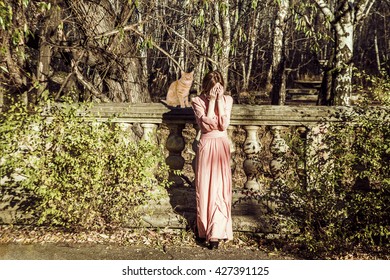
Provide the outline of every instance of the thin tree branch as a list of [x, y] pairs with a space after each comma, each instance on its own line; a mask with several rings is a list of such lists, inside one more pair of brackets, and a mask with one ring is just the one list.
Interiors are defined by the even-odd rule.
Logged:
[[112, 36], [124, 31], [129, 31], [129, 30], [133, 31], [137, 29], [134, 28], [136, 27], [141, 23], [145, 23], [145, 21], [140, 22], [135, 24], [129, 25], [123, 26], [125, 27], [120, 28], [105, 32], [101, 34], [94, 36], [93, 39], [100, 39], [104, 37]]
[[112, 101], [104, 94], [99, 91], [99, 90], [95, 88], [93, 84], [92, 84], [87, 80], [85, 78], [79, 70], [78, 67], [78, 61], [76, 61], [72, 59], [71, 63], [73, 71], [75, 74], [79, 82], [85, 86], [93, 95], [101, 100], [101, 101], [107, 103]]
[[364, 0], [365, 2], [361, 5], [358, 8], [357, 14], [356, 17], [356, 21], [358, 22], [364, 18], [368, 14], [372, 7], [375, 2], [375, 0]]
[[176, 31], [176, 30], [171, 27], [167, 25], [163, 25], [181, 39], [185, 41], [188, 46], [192, 48], [195, 52], [197, 54], [204, 57], [210, 62], [216, 65], [218, 65], [218, 63], [214, 60], [203, 53], [200, 52], [197, 47], [181, 34]]
[[335, 16], [332, 12], [328, 4], [323, 0], [311, 0], [314, 1], [324, 14], [324, 15], [328, 17], [330, 22], [334, 21], [335, 17]]
[[[133, 32], [144, 39], [147, 39], [147, 36], [138, 31], [135, 27], [139, 25], [139, 23], [136, 24], [124, 26], [124, 27], [118, 30], [119, 29], [112, 30], [99, 35], [93, 37], [94, 39], [98, 39], [107, 36], [111, 36], [116, 34], [120, 32], [127, 31], [131, 31]], [[184, 71], [178, 62], [166, 51], [157, 45], [152, 42], [153, 46], [154, 47], [164, 54], [170, 59], [178, 66], [180, 70]]]
[[68, 82], [70, 78], [74, 73], [72, 72], [70, 73], [69, 73], [66, 77], [59, 90], [56, 94], [55, 96], [55, 100], [59, 98], [64, 88]]

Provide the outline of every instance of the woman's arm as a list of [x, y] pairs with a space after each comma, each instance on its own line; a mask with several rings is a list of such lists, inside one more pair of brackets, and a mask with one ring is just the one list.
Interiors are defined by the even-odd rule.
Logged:
[[210, 118], [206, 115], [210, 112], [204, 102], [198, 97], [197, 97], [192, 100], [191, 104], [195, 114], [196, 120], [200, 128], [203, 132], [208, 132], [213, 130], [218, 129], [218, 120], [215, 115], [215, 113], [213, 113], [214, 117]]
[[200, 127], [202, 131], [208, 132], [214, 130], [221, 130], [220, 119], [216, 117], [215, 112], [215, 108], [217, 100], [217, 96], [221, 91], [223, 96], [223, 89], [222, 85], [218, 84], [212, 88], [209, 94], [209, 101], [206, 107], [199, 97], [194, 98], [192, 101], [192, 105], [197, 121], [197, 122]]
[[219, 114], [220, 119], [221, 117], [225, 117], [226, 115], [224, 100], [223, 96], [221, 96], [221, 97], [217, 99], [217, 106]]
[[220, 90], [218, 86], [220, 84], [216, 84], [210, 91], [209, 96], [209, 104], [207, 113], [207, 117], [210, 118], [214, 118], [215, 114], [215, 106], [216, 100], [219, 95], [219, 92]]
[[220, 117], [225, 114], [224, 109], [224, 98], [223, 100], [224, 93], [224, 89], [222, 85], [218, 83], [217, 83], [214, 88], [216, 93], [217, 107], [219, 114]]
[[218, 128], [221, 132], [222, 131], [226, 130], [230, 124], [231, 110], [232, 110], [233, 100], [230, 96], [225, 96], [224, 97], [223, 92], [220, 97], [217, 100], [217, 105], [219, 118], [218, 119]]

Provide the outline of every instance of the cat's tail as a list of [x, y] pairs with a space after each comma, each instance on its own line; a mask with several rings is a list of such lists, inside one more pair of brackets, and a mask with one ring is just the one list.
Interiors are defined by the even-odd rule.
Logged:
[[164, 103], [165, 105], [172, 106], [167, 102], [169, 101], [161, 99], [160, 102]]
[[175, 106], [170, 103], [166, 100], [161, 100], [159, 101], [170, 108], [174, 108]]

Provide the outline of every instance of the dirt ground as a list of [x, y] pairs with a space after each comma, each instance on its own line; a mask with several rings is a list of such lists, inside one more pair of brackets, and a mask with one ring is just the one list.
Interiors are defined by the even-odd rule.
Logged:
[[37, 244], [27, 244], [10, 243], [6, 244], [0, 244], [0, 259], [3, 260], [259, 260], [290, 259], [277, 254], [270, 254], [258, 249], [244, 248], [236, 248], [228, 246], [222, 246], [217, 250], [210, 250], [200, 246], [194, 247], [186, 245], [167, 246], [163, 248], [154, 248], [150, 246], [130, 246], [91, 244], [59, 244], [55, 243]]
[[[87, 231], [81, 232], [72, 232], [56, 229], [48, 229], [43, 227], [13, 226], [0, 226], [0, 260], [293, 260], [320, 259], [320, 256], [307, 255], [300, 247], [289, 243], [277, 236], [270, 235], [266, 236], [239, 232], [234, 232], [234, 239], [228, 242], [222, 242], [217, 250], [210, 250], [203, 244], [197, 243], [192, 232], [181, 229], [150, 229], [146, 228], [138, 229], [130, 229], [122, 228], [106, 232]], [[342, 252], [332, 255], [326, 255], [324, 259], [355, 260], [389, 260], [390, 256], [379, 251], [370, 253], [358, 250], [350, 252]]]
[[137, 230], [121, 229], [109, 233], [89, 232], [72, 232], [48, 230], [44, 228], [0, 226], [0, 260], [267, 260], [294, 259], [294, 257], [283, 253], [262, 248], [258, 242], [241, 234], [235, 233], [234, 240], [226, 243], [221, 243], [218, 250], [209, 250], [204, 244], [200, 244], [195, 241], [192, 233], [181, 230], [165, 229], [157, 231], [148, 229]]

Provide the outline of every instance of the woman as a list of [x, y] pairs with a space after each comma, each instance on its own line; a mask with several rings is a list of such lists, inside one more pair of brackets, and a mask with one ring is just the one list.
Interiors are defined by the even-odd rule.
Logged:
[[233, 100], [231, 96], [224, 95], [224, 82], [221, 73], [217, 71], [212, 71], [204, 77], [200, 96], [193, 98], [192, 103], [197, 123], [201, 131], [201, 136], [198, 146], [195, 175], [196, 194], [197, 206], [197, 234], [199, 239], [208, 241], [210, 249], [217, 249], [220, 240], [233, 240], [231, 212], [232, 188], [232, 178], [230, 164], [230, 146], [226, 131], [229, 125]]

